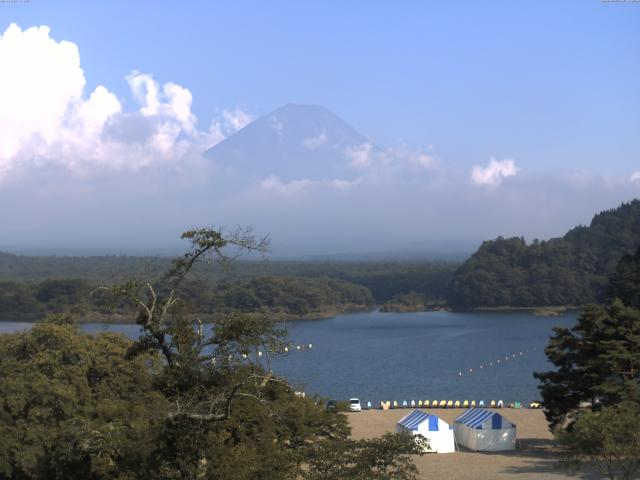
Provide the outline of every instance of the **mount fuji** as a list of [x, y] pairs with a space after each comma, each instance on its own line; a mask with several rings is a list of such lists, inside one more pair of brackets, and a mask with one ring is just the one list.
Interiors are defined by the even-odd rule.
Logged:
[[254, 121], [205, 152], [206, 158], [225, 168], [238, 172], [245, 178], [253, 181], [274, 176], [285, 182], [298, 179], [325, 180], [354, 178], [357, 174], [358, 167], [366, 163], [369, 155], [379, 150], [371, 141], [325, 107], [312, 105], [303, 105], [290, 103]]

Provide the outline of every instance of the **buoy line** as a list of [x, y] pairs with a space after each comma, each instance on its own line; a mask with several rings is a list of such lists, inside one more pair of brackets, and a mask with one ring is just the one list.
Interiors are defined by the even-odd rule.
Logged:
[[[287, 354], [293, 352], [304, 352], [312, 350], [313, 346], [312, 342], [307, 344], [293, 344], [285, 346], [281, 349], [272, 349], [267, 352], [266, 350], [257, 350], [257, 357], [262, 357], [265, 353], [278, 354]], [[243, 353], [242, 358], [247, 358], [251, 355], [248, 353]]]
[[511, 360], [514, 360], [521, 357], [527, 355], [531, 351], [537, 350], [537, 347], [532, 347], [531, 349], [527, 349], [506, 355], [495, 360], [483, 363], [479, 365], [480, 366], [475, 368], [470, 368], [459, 370], [457, 376], [461, 377], [465, 375], [471, 375], [475, 372], [486, 369], [502, 365]]

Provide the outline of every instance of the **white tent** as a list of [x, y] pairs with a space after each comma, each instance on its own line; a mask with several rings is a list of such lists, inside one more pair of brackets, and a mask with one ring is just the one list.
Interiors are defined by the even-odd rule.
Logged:
[[396, 433], [408, 432], [414, 435], [420, 434], [425, 437], [427, 441], [426, 452], [449, 453], [455, 451], [454, 436], [452, 427], [437, 416], [418, 410], [414, 410], [396, 423]]
[[491, 451], [514, 450], [516, 447], [516, 426], [507, 420], [498, 413], [483, 409], [471, 409], [455, 419], [454, 430], [456, 443], [476, 451]]

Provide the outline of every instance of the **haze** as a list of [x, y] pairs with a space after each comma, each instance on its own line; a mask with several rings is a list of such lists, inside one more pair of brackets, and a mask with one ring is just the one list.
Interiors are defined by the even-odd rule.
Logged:
[[34, 2], [0, 4], [0, 251], [122, 253], [168, 251], [177, 248], [179, 233], [195, 225], [254, 225], [259, 233], [270, 233], [274, 255], [317, 255], [372, 252], [413, 253], [471, 251], [481, 239], [515, 235], [534, 239], [560, 235], [576, 224], [587, 224], [594, 213], [638, 196], [640, 189], [640, 4], [632, 2], [372, 2], [162, 2], [154, 3]]

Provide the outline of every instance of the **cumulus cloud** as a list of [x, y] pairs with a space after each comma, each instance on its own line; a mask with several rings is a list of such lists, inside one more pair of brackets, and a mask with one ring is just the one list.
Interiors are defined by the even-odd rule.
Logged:
[[303, 139], [302, 142], [302, 146], [310, 150], [314, 150], [329, 142], [325, 131], [316, 136]]
[[498, 161], [491, 157], [489, 164], [485, 167], [477, 166], [473, 167], [471, 174], [471, 179], [474, 184], [479, 185], [497, 186], [500, 185], [503, 179], [517, 175], [519, 168], [517, 168], [513, 160], [509, 159]]
[[222, 111], [222, 118], [214, 120], [207, 132], [196, 129], [197, 120], [191, 109], [193, 99], [189, 90], [172, 82], [160, 84], [151, 75], [134, 71], [125, 78], [139, 107], [134, 112], [125, 112], [121, 101], [103, 85], [98, 86], [86, 97], [85, 92], [86, 81], [80, 62], [78, 47], [72, 42], [54, 40], [47, 26], [34, 27], [24, 30], [12, 23], [0, 37], [0, 63], [3, 67], [0, 85], [0, 179], [11, 171], [51, 164], [64, 167], [74, 172], [86, 174], [99, 168], [136, 170], [149, 165], [161, 163], [175, 165], [189, 155], [198, 153], [220, 141], [252, 120], [251, 116], [240, 109]]
[[637, 171], [633, 173], [632, 174], [630, 177], [630, 181], [635, 184], [638, 185], [640, 185], [640, 171]]

